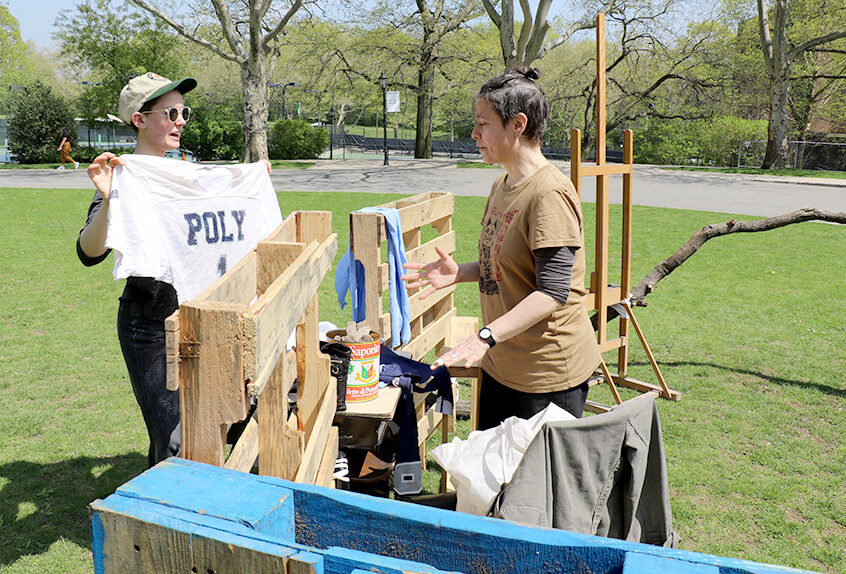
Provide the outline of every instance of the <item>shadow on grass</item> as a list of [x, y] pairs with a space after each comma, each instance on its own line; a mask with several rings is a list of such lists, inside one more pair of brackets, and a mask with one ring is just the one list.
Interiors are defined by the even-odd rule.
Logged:
[[0, 465], [0, 477], [5, 483], [0, 490], [0, 527], [3, 543], [0, 547], [0, 566], [9, 564], [24, 556], [45, 553], [53, 543], [62, 538], [86, 548], [91, 548], [88, 504], [97, 499], [106, 497], [131, 478], [146, 470], [146, 457], [139, 453], [128, 453], [123, 455], [99, 458], [81, 457], [49, 464], [18, 461]]
[[[846, 389], [841, 389], [820, 383], [804, 381], [769, 375], [754, 371], [721, 365], [713, 363], [692, 361], [680, 361], [676, 362], [661, 362], [658, 364], [666, 378], [667, 372], [662, 370], [668, 367], [680, 367], [689, 366], [708, 367], [728, 372], [746, 375], [752, 377], [758, 378], [773, 384], [799, 387], [805, 389], [814, 389], [825, 394], [831, 395], [841, 398], [846, 398]], [[636, 365], [641, 366], [649, 366], [648, 362], [629, 362], [630, 366]], [[672, 387], [672, 384], [668, 383]]]

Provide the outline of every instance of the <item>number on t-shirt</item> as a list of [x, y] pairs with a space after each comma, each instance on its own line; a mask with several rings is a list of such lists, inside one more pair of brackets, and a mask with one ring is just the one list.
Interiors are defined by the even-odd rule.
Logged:
[[222, 257], [221, 255], [218, 265], [218, 270], [220, 274], [220, 276], [223, 276], [226, 272], [227, 268], [226, 257], [224, 254]]

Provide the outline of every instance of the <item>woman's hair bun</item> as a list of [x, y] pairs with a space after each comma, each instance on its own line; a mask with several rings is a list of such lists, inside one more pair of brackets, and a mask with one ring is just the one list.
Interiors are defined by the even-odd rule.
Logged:
[[541, 74], [540, 70], [536, 68], [532, 67], [526, 68], [521, 66], [516, 69], [516, 71], [528, 79], [532, 80], [536, 80], [540, 78]]

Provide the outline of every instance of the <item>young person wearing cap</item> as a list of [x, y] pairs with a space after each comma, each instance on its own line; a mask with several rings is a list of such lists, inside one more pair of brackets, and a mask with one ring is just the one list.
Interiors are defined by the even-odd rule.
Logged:
[[[142, 412], [150, 440], [148, 459], [149, 466], [178, 453], [181, 441], [179, 425], [179, 392], [166, 389], [164, 319], [178, 308], [177, 293], [172, 285], [146, 277], [129, 277], [120, 299], [117, 324], [118, 336], [134, 393]], [[167, 151], [178, 149], [182, 130], [190, 117], [190, 109], [184, 105], [183, 96], [198, 84], [192, 77], [171, 81], [156, 74], [146, 73], [131, 80], [121, 91], [119, 105], [119, 120], [132, 127], [137, 132], [137, 143], [134, 153], [164, 157]], [[90, 266], [101, 263], [111, 251], [105, 247], [111, 182], [114, 165], [125, 163], [112, 153], [106, 152], [97, 157], [87, 171], [97, 190], [88, 210], [87, 220], [77, 239], [77, 254], [83, 265]]]

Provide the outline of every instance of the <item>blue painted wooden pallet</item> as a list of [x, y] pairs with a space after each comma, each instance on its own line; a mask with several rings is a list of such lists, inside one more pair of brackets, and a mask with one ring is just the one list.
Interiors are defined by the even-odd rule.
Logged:
[[123, 485], [110, 497], [90, 504], [95, 574], [122, 572], [163, 574], [173, 572], [209, 574], [277, 572], [281, 574], [358, 574], [379, 572], [384, 574], [462, 572], [470, 574], [542, 573], [672, 574], [773, 574], [797, 570], [746, 561], [572, 533], [517, 525], [513, 523], [248, 474], [180, 459], [171, 458]]

